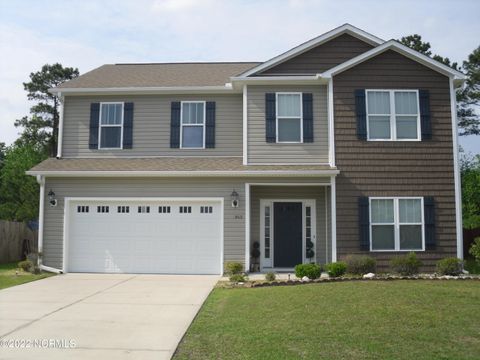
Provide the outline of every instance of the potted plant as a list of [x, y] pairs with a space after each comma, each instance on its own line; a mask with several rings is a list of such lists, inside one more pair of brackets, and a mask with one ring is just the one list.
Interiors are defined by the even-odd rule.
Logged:
[[260, 245], [258, 241], [255, 241], [252, 245], [251, 256], [253, 260], [251, 266], [251, 270], [252, 272], [256, 272], [260, 271], [260, 266], [259, 262], [260, 254]]

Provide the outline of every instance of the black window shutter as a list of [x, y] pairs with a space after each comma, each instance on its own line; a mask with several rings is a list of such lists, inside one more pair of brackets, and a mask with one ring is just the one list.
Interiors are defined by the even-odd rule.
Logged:
[[361, 140], [367, 140], [367, 129], [366, 106], [366, 98], [365, 89], [356, 89], [355, 92], [355, 106], [357, 125], [357, 138]]
[[358, 197], [359, 213], [359, 230], [360, 246], [360, 250], [368, 251], [370, 248], [370, 233], [369, 229], [370, 225], [369, 220], [369, 197]]
[[216, 107], [216, 103], [214, 102], [206, 102], [206, 126], [205, 143], [205, 147], [208, 148], [215, 148], [215, 125]]
[[180, 115], [181, 103], [177, 101], [171, 103], [171, 124], [170, 143], [170, 147], [173, 148], [179, 148], [180, 146]]
[[435, 225], [435, 203], [433, 197], [424, 197], [424, 210], [425, 232], [425, 244], [427, 250], [434, 250], [436, 246]]
[[420, 109], [421, 129], [421, 140], [432, 140], [432, 131], [431, 122], [430, 109], [429, 90], [419, 90], [419, 105]]
[[124, 109], [123, 142], [123, 148], [126, 149], [130, 149], [132, 148], [133, 140], [133, 120], [134, 104], [129, 102], [124, 104]]
[[100, 108], [100, 104], [98, 103], [91, 103], [90, 110], [90, 120], [89, 143], [89, 149], [98, 149], [98, 144], [99, 138], [98, 140], [99, 132], [99, 124]]
[[302, 93], [303, 111], [303, 141], [306, 143], [310, 143], [314, 141], [313, 132], [313, 98], [312, 93]]
[[275, 93], [266, 93], [265, 98], [266, 130], [266, 142], [271, 143], [276, 142], [276, 98]]

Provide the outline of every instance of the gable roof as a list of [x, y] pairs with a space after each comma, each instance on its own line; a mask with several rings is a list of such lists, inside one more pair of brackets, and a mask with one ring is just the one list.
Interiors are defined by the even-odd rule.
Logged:
[[247, 77], [275, 66], [307, 51], [328, 41], [343, 34], [348, 34], [366, 42], [374, 46], [384, 43], [384, 40], [381, 39], [349, 24], [345, 24], [343, 25], [312, 39], [285, 52], [240, 74], [239, 77]]
[[466, 77], [464, 74], [446, 65], [408, 47], [392, 39], [343, 63], [338, 65], [333, 68], [322, 73], [320, 76], [326, 78], [336, 75], [357, 65], [382, 53], [388, 50], [393, 50], [411, 59], [444, 75], [455, 78], [454, 79], [463, 81]]
[[142, 64], [107, 64], [93, 70], [82, 75], [75, 79], [66, 82], [51, 90], [54, 92], [60, 92], [66, 89], [107, 89], [148, 88], [171, 87], [192, 87], [223, 86], [230, 81], [230, 77], [237, 75], [261, 63], [257, 62], [202, 62], [200, 63], [164, 63]]

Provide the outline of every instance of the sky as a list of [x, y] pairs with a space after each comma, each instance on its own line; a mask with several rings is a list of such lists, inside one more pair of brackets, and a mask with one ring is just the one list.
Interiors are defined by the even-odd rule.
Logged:
[[[58, 62], [65, 66], [78, 67], [82, 74], [105, 63], [212, 61], [265, 61], [299, 44], [345, 23], [349, 23], [386, 40], [416, 33], [431, 43], [434, 52], [458, 62], [463, 61], [480, 43], [480, 1], [476, 0], [414, 0], [393, 1], [389, 0], [154, 0], [62, 0], [58, 1], [36, 0], [0, 0], [0, 141], [9, 144], [16, 139], [19, 130], [13, 126], [14, 121], [28, 114], [32, 103], [28, 101], [22, 83], [28, 81], [30, 72], [39, 70], [43, 64]], [[480, 153], [480, 136], [460, 137], [461, 145], [469, 152]]]

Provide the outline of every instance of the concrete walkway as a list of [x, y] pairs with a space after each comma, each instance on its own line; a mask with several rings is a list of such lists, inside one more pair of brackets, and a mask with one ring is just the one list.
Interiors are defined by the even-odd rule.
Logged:
[[82, 274], [68, 274], [53, 277], [5, 289], [0, 291], [0, 359], [119, 359], [170, 359], [182, 337], [208, 295], [220, 277], [216, 276]]

